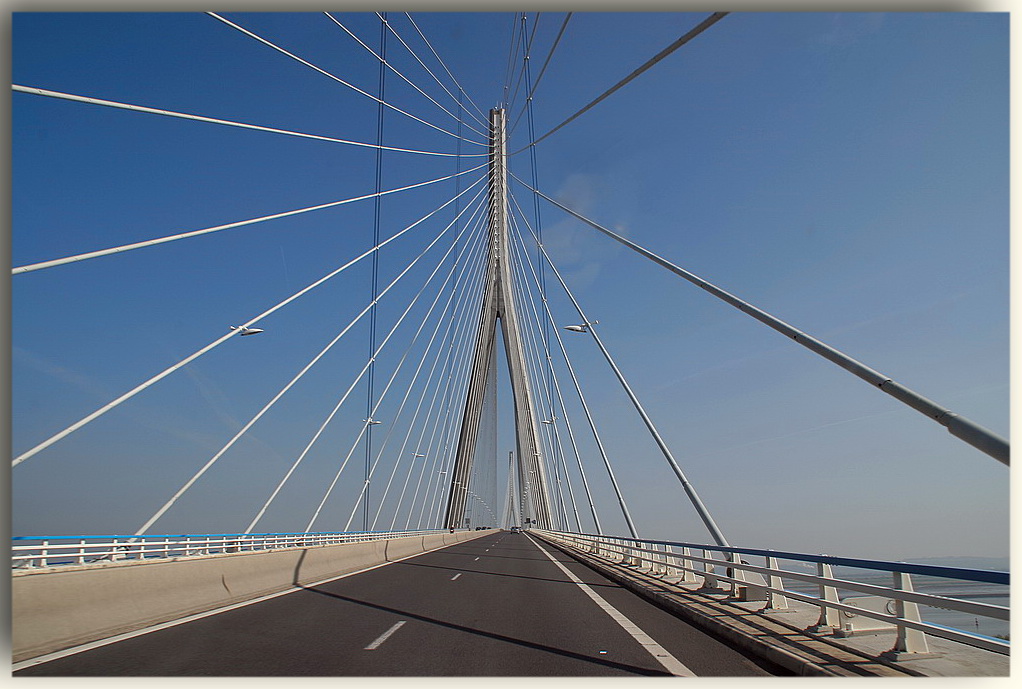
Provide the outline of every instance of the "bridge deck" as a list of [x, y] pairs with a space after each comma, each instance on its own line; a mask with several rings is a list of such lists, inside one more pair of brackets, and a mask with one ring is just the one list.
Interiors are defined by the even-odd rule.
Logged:
[[[15, 676], [589, 676], [691, 674], [702, 676], [754, 676], [778, 674], [783, 671], [739, 652], [647, 602], [549, 546], [536, 544], [529, 535], [496, 532], [481, 538], [285, 595], [15, 671]], [[589, 593], [564, 571], [586, 584]]]

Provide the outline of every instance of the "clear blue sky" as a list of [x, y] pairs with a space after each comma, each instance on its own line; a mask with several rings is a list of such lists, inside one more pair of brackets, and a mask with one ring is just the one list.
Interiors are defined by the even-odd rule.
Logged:
[[[539, 188], [592, 218], [1000, 434], [1009, 435], [1008, 14], [734, 13], [537, 147]], [[956, 555], [1003, 556], [1008, 551], [1009, 471], [917, 413], [544, 203], [541, 210], [546, 247], [731, 544], [896, 559]], [[369, 201], [12, 277], [12, 451], [19, 454], [372, 246], [374, 205]], [[13, 266], [371, 193], [376, 157], [372, 150], [13, 93]], [[233, 340], [12, 470], [14, 534], [131, 533], [198, 469], [369, 301], [371, 265], [364, 262], [264, 321], [265, 334]], [[12, 76], [15, 84], [357, 141], [376, 139], [377, 104], [205, 14], [46, 14], [14, 16]], [[242, 531], [367, 359], [369, 332], [362, 321], [150, 530], [154, 533]], [[535, 133], [545, 133], [703, 19], [707, 13], [574, 14], [534, 97]], [[590, 339], [564, 334], [640, 534], [708, 543], [699, 520]], [[514, 13], [413, 15], [469, 95], [484, 111], [502, 102]], [[368, 92], [377, 89], [377, 61], [323, 14], [225, 13], [226, 17]], [[365, 419], [366, 391], [362, 383], [256, 530], [301, 531]], [[455, 195], [453, 181], [383, 198], [380, 233], [388, 237]], [[627, 533], [581, 413], [568, 405], [606, 532]], [[386, 153], [384, 189], [452, 174], [454, 159]], [[389, 282], [454, 216], [448, 210], [380, 253], [381, 287]], [[394, 113], [385, 115], [387, 145], [454, 153], [456, 139]], [[315, 530], [342, 528], [361, 484], [364, 449], [358, 448]], [[379, 342], [437, 262], [424, 259], [379, 307]], [[447, 130], [458, 123], [391, 74], [386, 99]], [[394, 65], [449, 110], [457, 107], [391, 36], [387, 50]], [[534, 81], [563, 20], [563, 12], [540, 16], [531, 61]], [[337, 19], [375, 48], [380, 24], [373, 14], [337, 13]], [[377, 361], [376, 390], [382, 389], [416, 324], [412, 324]], [[395, 27], [443, 81], [451, 84], [403, 16], [391, 14]], [[562, 325], [578, 319], [548, 273], [550, 304]], [[513, 448], [505, 383], [496, 456]], [[529, 143], [524, 117], [509, 140], [512, 152]], [[531, 180], [528, 153], [512, 157], [512, 171]], [[396, 386], [380, 416], [393, 415], [403, 390]], [[512, 191], [531, 217], [532, 199], [520, 185]], [[565, 397], [574, 394], [556, 354]]]

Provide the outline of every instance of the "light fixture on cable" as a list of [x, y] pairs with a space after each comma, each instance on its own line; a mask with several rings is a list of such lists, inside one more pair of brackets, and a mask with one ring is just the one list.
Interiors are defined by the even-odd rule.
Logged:
[[600, 321], [593, 321], [578, 325], [574, 325], [564, 326], [564, 329], [570, 331], [574, 332], [583, 333], [589, 332], [588, 328], [592, 325], [598, 324]]

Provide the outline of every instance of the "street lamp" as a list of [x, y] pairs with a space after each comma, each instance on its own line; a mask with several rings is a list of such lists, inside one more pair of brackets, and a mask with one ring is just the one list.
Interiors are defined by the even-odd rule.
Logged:
[[593, 322], [582, 323], [584, 324], [564, 326], [564, 329], [573, 332], [584, 333], [588, 332], [589, 326], [600, 323], [598, 321], [591, 321]]

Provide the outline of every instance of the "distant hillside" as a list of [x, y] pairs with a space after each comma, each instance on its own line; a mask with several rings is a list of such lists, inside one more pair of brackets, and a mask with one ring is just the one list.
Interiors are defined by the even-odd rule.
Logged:
[[916, 558], [906, 559], [907, 562], [940, 566], [1005, 571], [1010, 570], [1010, 559], [1006, 557], [940, 557], [938, 558]]

